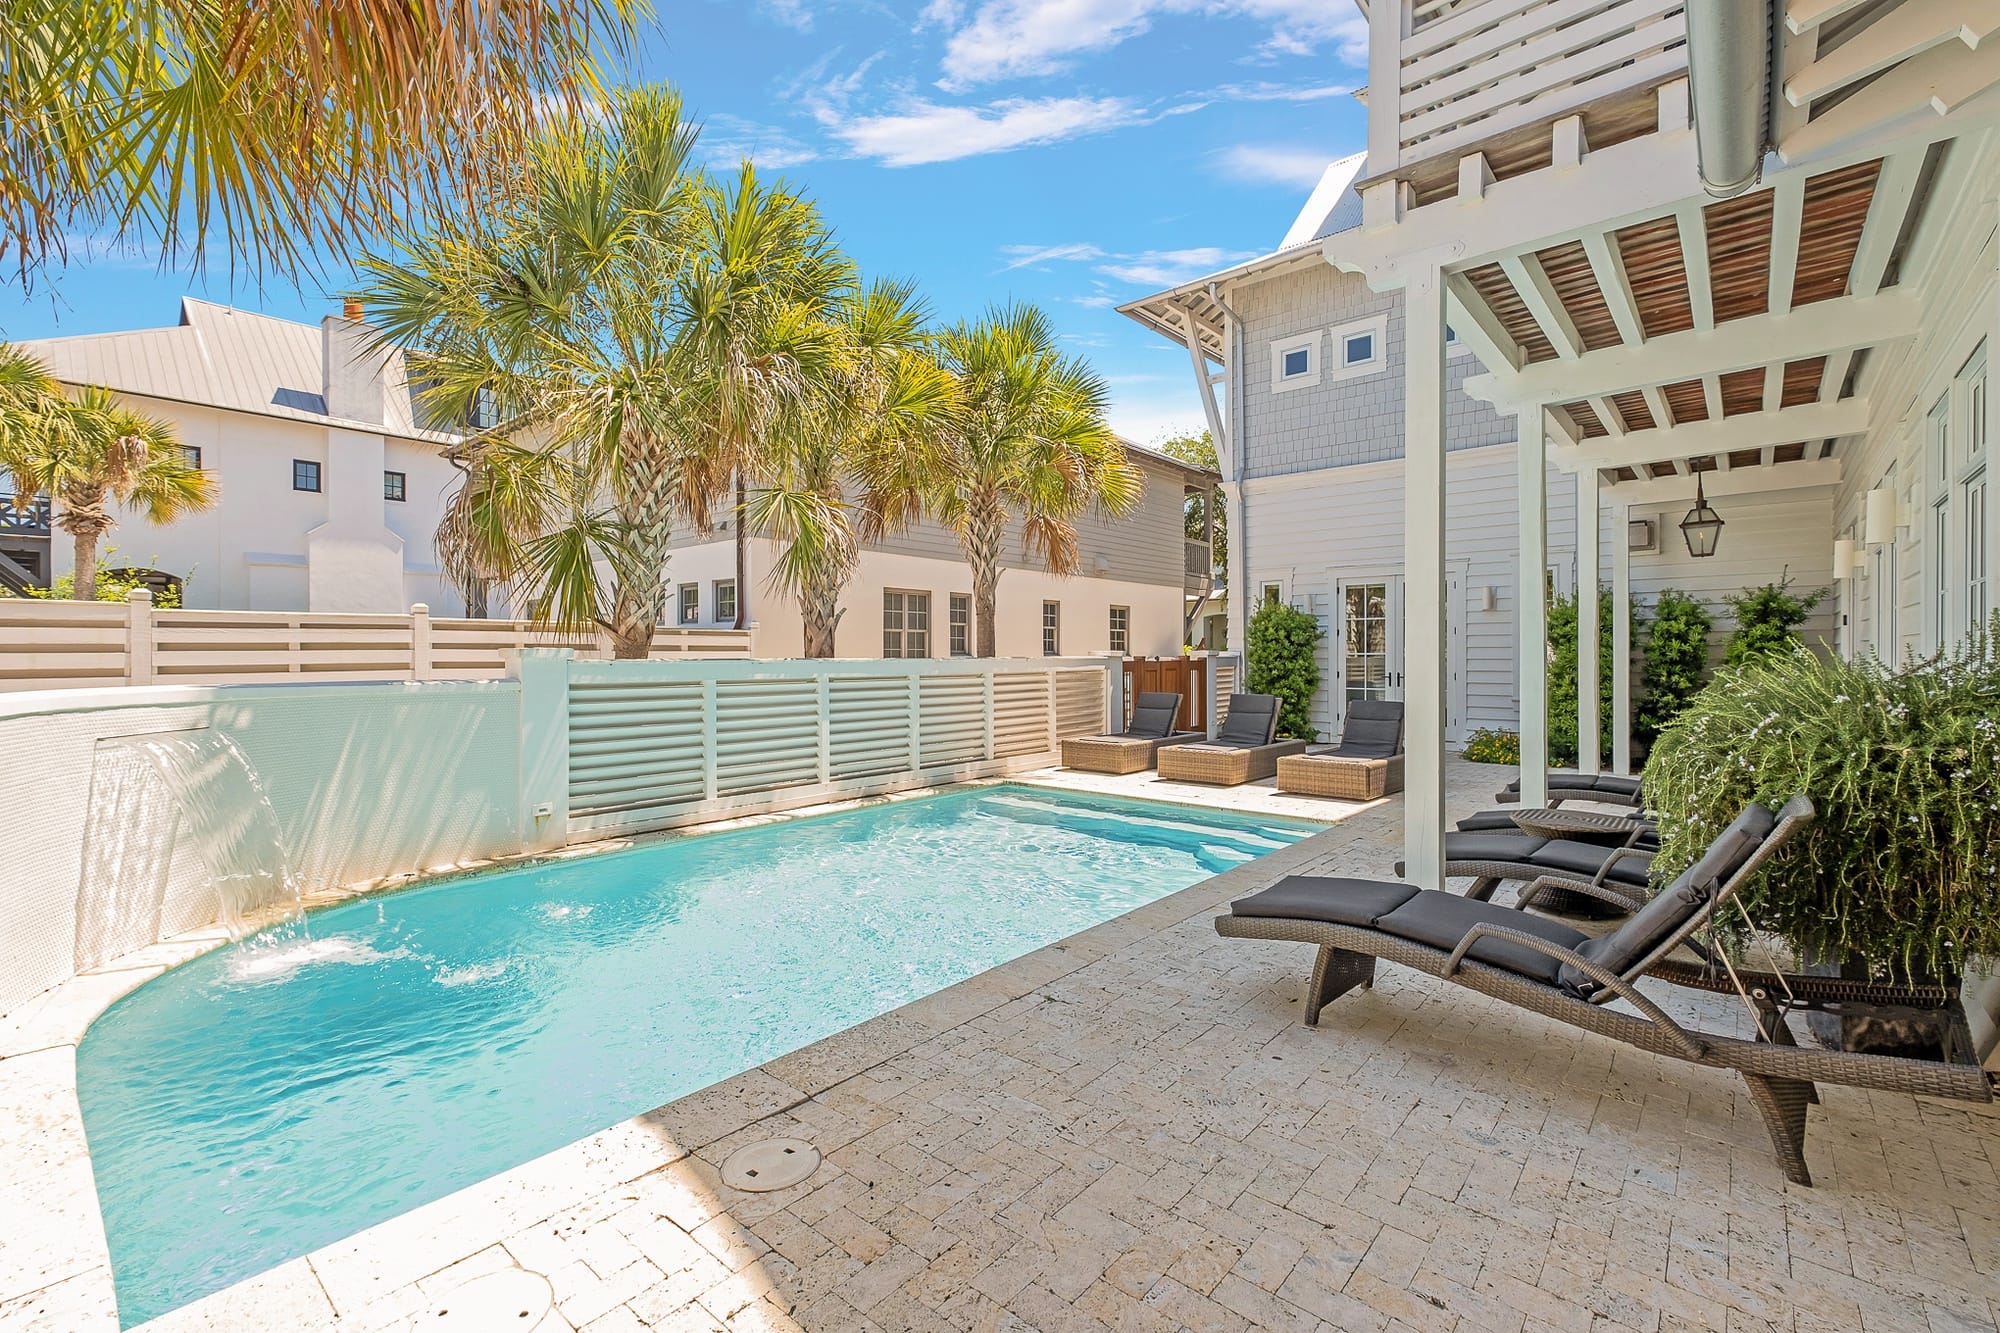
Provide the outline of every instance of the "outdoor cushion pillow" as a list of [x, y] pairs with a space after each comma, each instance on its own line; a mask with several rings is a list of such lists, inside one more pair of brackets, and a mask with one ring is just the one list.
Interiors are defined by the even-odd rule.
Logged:
[[[1621, 974], [1647, 956], [1712, 898], [1722, 884], [1732, 877], [1772, 832], [1776, 818], [1764, 807], [1753, 803], [1738, 816], [1699, 859], [1613, 932], [1578, 946], [1575, 952], [1615, 974]], [[1596, 991], [1597, 984], [1575, 967], [1565, 965], [1557, 979], [1560, 984], [1586, 999]]]
[[1390, 719], [1351, 717], [1344, 726], [1338, 753], [1358, 757], [1389, 757], [1400, 750], [1401, 727], [1399, 722]]
[[[1445, 892], [1423, 890], [1375, 923], [1377, 930], [1448, 951], [1455, 949], [1466, 933], [1476, 924], [1491, 923], [1542, 938], [1572, 950], [1587, 938], [1582, 932], [1557, 921]], [[1545, 983], [1555, 981], [1560, 961], [1510, 941], [1488, 937], [1476, 941], [1467, 956]]]
[[[1585, 879], [1594, 879], [1615, 849], [1600, 844], [1570, 839], [1552, 839], [1527, 858], [1532, 864]], [[1643, 889], [1648, 886], [1651, 854], [1621, 856], [1605, 876], [1607, 881]]]
[[1134, 737], [1162, 738], [1172, 733], [1178, 715], [1180, 702], [1179, 695], [1140, 694], [1127, 734]]
[[1447, 862], [1474, 861], [1512, 863], [1525, 863], [1536, 852], [1550, 843], [1546, 838], [1517, 831], [1511, 833], [1497, 830], [1490, 832], [1463, 833], [1447, 832], [1444, 844], [1444, 858]]
[[1420, 892], [1415, 886], [1397, 882], [1338, 877], [1289, 876], [1266, 890], [1231, 903], [1231, 914], [1244, 917], [1270, 917], [1311, 920], [1369, 928], [1382, 916], [1396, 909]]
[[1235, 746], [1260, 746], [1270, 743], [1275, 727], [1278, 701], [1272, 695], [1240, 694], [1232, 697], [1228, 713], [1214, 740]]

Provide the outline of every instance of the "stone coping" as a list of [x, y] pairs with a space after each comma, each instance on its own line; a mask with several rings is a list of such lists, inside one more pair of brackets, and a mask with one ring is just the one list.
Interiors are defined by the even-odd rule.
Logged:
[[[1032, 993], [1043, 985], [1324, 854], [1322, 832], [1066, 938], [372, 1227], [139, 1326], [151, 1333], [185, 1329], [372, 1327], [348, 1322], [386, 1293], [402, 1289], [469, 1254], [468, 1236], [484, 1234], [488, 1243], [594, 1195], [646, 1177], [765, 1117], [787, 1110], [943, 1032]], [[231, 941], [223, 927], [211, 926], [156, 943], [47, 991], [0, 1019], [0, 1159], [26, 1167], [0, 1175], [0, 1333], [94, 1333], [119, 1329], [113, 1279], [76, 1089], [76, 1049], [91, 1024], [122, 997], [165, 972]], [[1074, 782], [1066, 771], [1047, 771], [861, 798], [427, 871], [314, 895], [308, 909], [496, 870], [622, 850], [653, 841], [794, 820], [969, 787], [1013, 784], [1160, 801], [1107, 784]], [[1371, 807], [1340, 802], [1253, 801], [1254, 788], [1208, 809], [1329, 821]], [[1201, 803], [1175, 791], [1163, 802], [1197, 808]]]

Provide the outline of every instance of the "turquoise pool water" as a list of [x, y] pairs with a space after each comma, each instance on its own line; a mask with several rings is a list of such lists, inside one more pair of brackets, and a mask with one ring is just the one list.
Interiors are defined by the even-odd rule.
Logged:
[[313, 913], [308, 936], [291, 925], [208, 954], [131, 993], [93, 1024], [78, 1052], [78, 1086], [124, 1325], [134, 1324], [1308, 835], [1316, 825], [998, 785], [728, 832], [660, 840], [627, 851], [466, 877]]

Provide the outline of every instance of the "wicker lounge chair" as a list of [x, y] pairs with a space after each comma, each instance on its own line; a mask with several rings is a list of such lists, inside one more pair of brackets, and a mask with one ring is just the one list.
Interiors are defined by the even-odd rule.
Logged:
[[[1523, 889], [1520, 902], [1570, 912], [1609, 903], [1624, 910], [1635, 910], [1646, 902], [1655, 843], [1650, 836], [1650, 826], [1630, 822], [1614, 844], [1572, 836], [1549, 825], [1545, 831], [1448, 831], [1444, 841], [1444, 874], [1449, 877], [1468, 877], [1474, 880], [1464, 896], [1478, 900], [1489, 900], [1497, 887], [1505, 882], [1542, 883], [1538, 889]], [[1605, 890], [1580, 897], [1562, 892], [1585, 886]]]
[[1199, 733], [1174, 731], [1183, 701], [1181, 694], [1169, 692], [1142, 692], [1137, 696], [1131, 721], [1121, 734], [1067, 739], [1062, 742], [1063, 766], [1096, 773], [1127, 774], [1152, 768], [1156, 752], [1162, 745], [1176, 741], [1198, 739]]
[[1336, 748], [1280, 758], [1276, 769], [1278, 791], [1358, 801], [1375, 800], [1404, 788], [1402, 741], [1403, 705], [1399, 701], [1361, 700], [1350, 704], [1340, 744]]
[[1282, 756], [1303, 754], [1309, 745], [1305, 740], [1274, 740], [1280, 701], [1275, 696], [1256, 694], [1232, 694], [1227, 715], [1213, 740], [1163, 746], [1156, 757], [1160, 779], [1230, 786], [1272, 777]]
[[[1305, 1002], [1305, 1023], [1316, 1027], [1323, 1007], [1349, 990], [1371, 987], [1377, 958], [1395, 962], [1485, 995], [1659, 1055], [1741, 1073], [1763, 1118], [1786, 1177], [1804, 1186], [1812, 1183], [1803, 1155], [1807, 1111], [1818, 1081], [1990, 1103], [1993, 1090], [1965, 1035], [1962, 1015], [1941, 1022], [1945, 1060], [1935, 1061], [1798, 1047], [1777, 1001], [1789, 994], [1789, 1007], [1835, 1009], [1843, 1002], [1875, 998], [1866, 983], [1725, 969], [1695, 938], [1773, 852], [1813, 817], [1812, 804], [1801, 795], [1776, 815], [1758, 805], [1746, 809], [1705, 855], [1616, 931], [1597, 938], [1530, 913], [1394, 882], [1293, 877], [1235, 904], [1214, 926], [1223, 937], [1305, 942], [1319, 947]], [[1757, 1017], [1756, 1039], [1691, 1031], [1673, 1020], [1636, 985], [1645, 977], [1743, 997]], [[1672, 956], [1687, 947], [1703, 959], [1685, 963]], [[1953, 1013], [1956, 1003], [1937, 993], [1940, 1013]], [[1636, 1015], [1606, 1008], [1611, 1001], [1624, 1001]]]
[[[1588, 801], [1597, 803], [1638, 807], [1641, 803], [1641, 778], [1634, 776], [1611, 774], [1586, 774], [1572, 770], [1552, 770], [1547, 774], [1548, 804], [1556, 807], [1567, 801]], [[1518, 803], [1520, 784], [1518, 778], [1495, 796], [1501, 804]]]

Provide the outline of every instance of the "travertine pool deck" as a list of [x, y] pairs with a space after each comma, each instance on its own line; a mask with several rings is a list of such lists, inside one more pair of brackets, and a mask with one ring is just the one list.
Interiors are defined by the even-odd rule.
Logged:
[[[1290, 872], [1386, 874], [1400, 843], [1399, 802], [1359, 810], [1324, 833], [334, 1245], [145, 1326], [150, 1331], [430, 1327], [461, 1283], [506, 1266], [547, 1276], [556, 1308], [537, 1330], [1245, 1330], [1993, 1330], [2000, 1305], [2000, 1111], [1829, 1087], [1808, 1135], [1815, 1189], [1787, 1185], [1739, 1079], [1642, 1054], [1388, 965], [1373, 991], [1342, 997], [1311, 1031], [1297, 1021], [1308, 947], [1219, 940], [1208, 923], [1217, 906]], [[741, 1144], [782, 1135], [812, 1140], [827, 1159], [813, 1178], [781, 1193], [746, 1195], [721, 1186], [716, 1166]], [[103, 1311], [64, 1306], [64, 1283], [0, 1306], [0, 1329], [104, 1328]], [[1453, 765], [1453, 807], [1482, 807], [1506, 772]], [[1728, 1003], [1702, 1001], [1707, 1026], [1736, 1023]], [[45, 1204], [0, 1191], [0, 1208]]]

